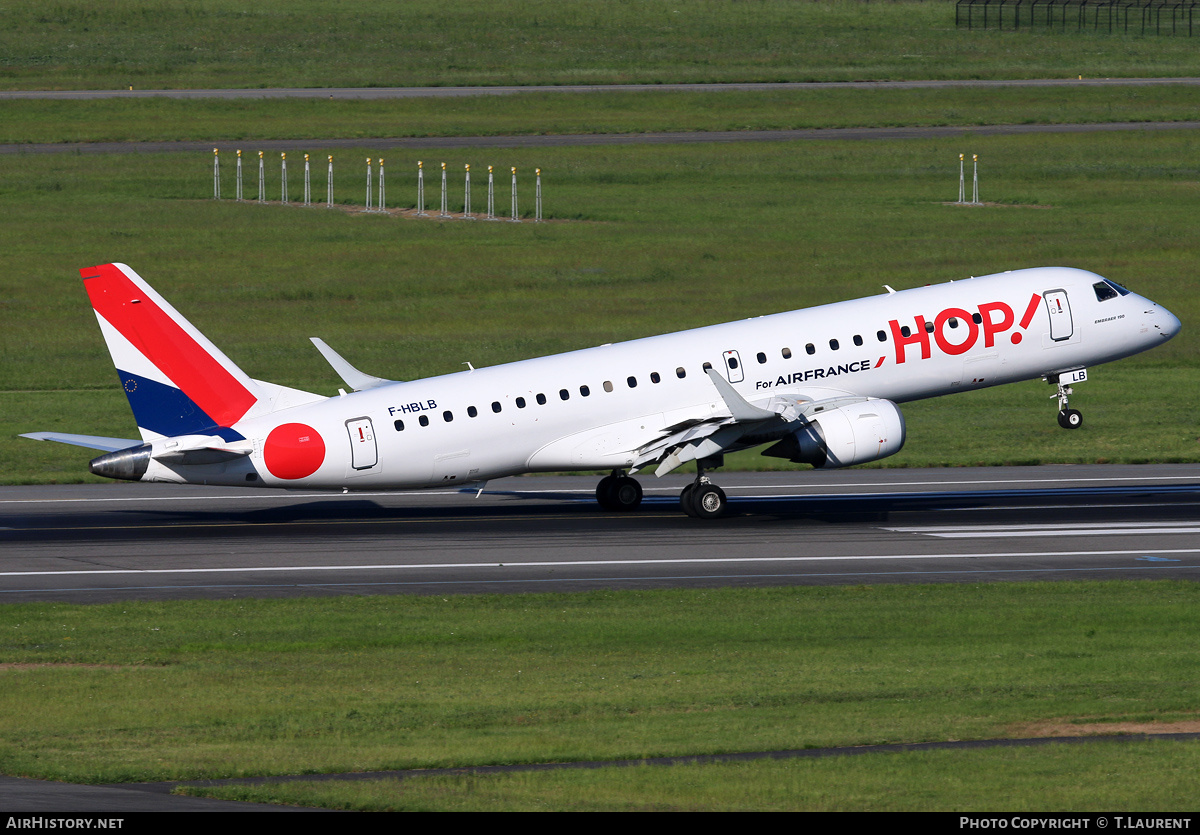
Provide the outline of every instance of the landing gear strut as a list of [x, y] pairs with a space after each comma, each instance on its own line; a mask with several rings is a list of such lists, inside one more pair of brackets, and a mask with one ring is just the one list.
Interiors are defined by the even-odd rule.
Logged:
[[705, 519], [714, 519], [725, 515], [728, 509], [726, 494], [705, 475], [702, 463], [697, 460], [697, 476], [694, 482], [685, 487], [680, 496], [680, 506], [689, 517]]
[[1074, 392], [1071, 387], [1060, 380], [1057, 384], [1057, 393], [1051, 396], [1057, 398], [1059, 403], [1058, 422], [1063, 429], [1077, 429], [1082, 425], [1083, 419], [1081, 412], [1077, 410], [1068, 408], [1068, 398]]
[[598, 502], [603, 509], [611, 511], [628, 511], [636, 509], [642, 503], [643, 491], [637, 480], [625, 474], [624, 470], [614, 470], [612, 474], [601, 479], [596, 490], [596, 497]]

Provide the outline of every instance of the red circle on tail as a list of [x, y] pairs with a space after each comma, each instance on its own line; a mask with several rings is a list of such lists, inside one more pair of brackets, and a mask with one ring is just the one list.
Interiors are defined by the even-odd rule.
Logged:
[[298, 423], [289, 423], [277, 427], [270, 432], [264, 445], [264, 461], [269, 472], [280, 479], [299, 479], [312, 475], [322, 464], [325, 457], [325, 445], [322, 438], [312, 427]]

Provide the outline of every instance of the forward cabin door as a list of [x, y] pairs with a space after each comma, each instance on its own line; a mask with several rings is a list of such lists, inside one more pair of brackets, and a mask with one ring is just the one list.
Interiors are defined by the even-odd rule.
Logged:
[[1043, 295], [1050, 322], [1050, 339], [1054, 342], [1060, 342], [1070, 340], [1073, 335], [1073, 321], [1066, 290], [1059, 289], [1045, 292]]

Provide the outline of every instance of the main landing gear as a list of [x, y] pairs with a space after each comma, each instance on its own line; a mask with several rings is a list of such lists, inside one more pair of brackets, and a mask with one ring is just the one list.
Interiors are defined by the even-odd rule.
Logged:
[[1083, 420], [1081, 412], [1068, 407], [1068, 398], [1074, 392], [1071, 387], [1060, 380], [1057, 384], [1057, 393], [1051, 396], [1057, 398], [1059, 403], [1058, 422], [1063, 429], [1076, 429], [1082, 426]]
[[642, 488], [637, 480], [627, 475], [621, 470], [614, 470], [612, 474], [602, 479], [599, 483], [596, 490], [596, 499], [603, 509], [611, 511], [630, 511], [635, 509], [641, 504], [643, 496]]
[[[703, 466], [698, 464], [696, 480], [685, 487], [680, 496], [680, 506], [687, 515], [694, 518], [714, 519], [725, 515], [728, 509], [728, 502], [723, 490], [711, 482], [704, 472]], [[616, 470], [601, 480], [596, 488], [596, 498], [602, 508], [609, 511], [631, 511], [640, 506], [644, 493], [638, 481], [621, 470]]]
[[702, 461], [698, 459], [696, 480], [682, 491], [680, 498], [681, 509], [690, 517], [704, 519], [714, 519], [725, 515], [728, 509], [726, 494], [705, 475]]

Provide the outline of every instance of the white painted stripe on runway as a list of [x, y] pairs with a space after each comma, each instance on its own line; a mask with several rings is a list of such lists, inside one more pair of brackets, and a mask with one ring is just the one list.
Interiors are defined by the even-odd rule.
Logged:
[[1099, 536], [1200, 533], [1200, 523], [1162, 522], [1131, 522], [1113, 526], [1092, 523], [1046, 524], [1037, 525], [1031, 524], [961, 526], [889, 527], [883, 529], [897, 533], [910, 533], [940, 538], [1003, 538], [1026, 537]]
[[1088, 551], [1062, 551], [943, 554], [902, 554], [821, 556], [601, 560], [507, 562], [495, 563], [440, 563], [264, 566], [204, 568], [93, 569], [0, 572], [0, 577], [88, 575], [204, 574], [306, 571], [403, 570], [438, 569], [523, 568], [603, 566], [674, 565], [693, 564], [714, 565], [843, 561], [1012, 558], [1080, 556], [1116, 557], [1134, 555], [1142, 556], [1168, 554], [1200, 554], [1200, 548]]

